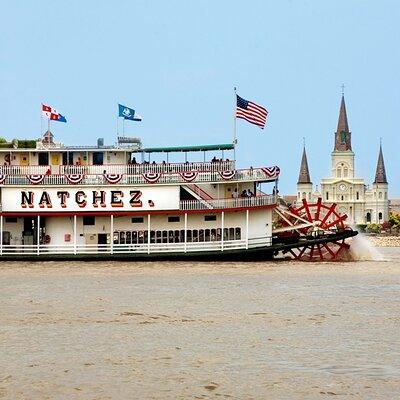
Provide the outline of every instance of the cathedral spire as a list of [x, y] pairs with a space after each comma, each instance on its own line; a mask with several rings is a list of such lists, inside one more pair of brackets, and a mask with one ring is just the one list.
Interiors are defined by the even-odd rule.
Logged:
[[335, 134], [335, 146], [334, 151], [351, 151], [351, 134], [349, 130], [347, 115], [345, 101], [343, 92], [342, 95], [339, 115], [336, 133]]
[[380, 147], [377, 165], [376, 170], [375, 179], [374, 183], [377, 184], [381, 183], [386, 184], [388, 183], [387, 180], [383, 155], [382, 149], [382, 145], [380, 145]]
[[303, 151], [300, 169], [299, 173], [298, 184], [306, 183], [309, 184], [311, 183], [310, 175], [308, 165], [307, 157], [306, 153], [305, 144], [303, 147]]
[[349, 133], [349, 130], [347, 116], [346, 107], [343, 93], [342, 95], [340, 109], [338, 123], [337, 128], [337, 132], [342, 132]]

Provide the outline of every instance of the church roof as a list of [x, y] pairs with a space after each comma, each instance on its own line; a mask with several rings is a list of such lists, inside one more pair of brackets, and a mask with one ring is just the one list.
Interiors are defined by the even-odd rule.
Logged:
[[345, 100], [344, 99], [344, 95], [342, 94], [341, 102], [338, 121], [337, 128], [335, 135], [335, 142], [334, 151], [352, 151], [351, 144], [351, 134], [349, 129], [347, 116]]
[[349, 133], [349, 129], [347, 115], [345, 102], [344, 97], [344, 95], [342, 95], [341, 103], [340, 108], [338, 123], [337, 128], [337, 132], [342, 132]]
[[307, 158], [306, 151], [305, 147], [303, 147], [303, 151], [300, 169], [299, 173], [298, 184], [303, 183], [312, 183], [311, 180], [309, 171]]
[[376, 170], [375, 179], [374, 183], [381, 183], [388, 184], [386, 174], [382, 148], [381, 144], [380, 147], [377, 165]]

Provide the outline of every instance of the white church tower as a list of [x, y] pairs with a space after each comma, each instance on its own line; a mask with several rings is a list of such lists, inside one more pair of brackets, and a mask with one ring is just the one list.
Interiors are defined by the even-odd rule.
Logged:
[[388, 185], [383, 156], [382, 147], [380, 147], [374, 182], [371, 189], [366, 186], [363, 178], [356, 178], [355, 167], [355, 154], [352, 149], [351, 134], [348, 123], [346, 107], [344, 96], [342, 93], [338, 122], [334, 138], [334, 148], [331, 154], [331, 177], [322, 179], [321, 184], [321, 197], [325, 203], [338, 203], [338, 212], [347, 214], [348, 218], [347, 221], [351, 224], [378, 223], [382, 223], [388, 220]]

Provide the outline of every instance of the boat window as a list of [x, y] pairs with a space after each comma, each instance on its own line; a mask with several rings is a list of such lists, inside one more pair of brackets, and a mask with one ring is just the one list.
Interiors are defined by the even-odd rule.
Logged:
[[144, 233], [143, 231], [139, 231], [138, 234], [138, 242], [139, 244], [143, 244], [144, 242]]
[[49, 156], [48, 152], [39, 152], [38, 155], [38, 164], [42, 166], [44, 165], [45, 166], [49, 165]]
[[83, 225], [95, 225], [95, 217], [93, 216], [83, 216]]
[[103, 152], [93, 152], [93, 165], [103, 165], [103, 156], [104, 156]]
[[120, 232], [120, 236], [119, 243], [121, 244], [125, 244], [125, 232], [121, 231], [123, 232]]
[[180, 217], [178, 216], [169, 216], [168, 218], [168, 222], [180, 222]]
[[5, 223], [17, 223], [18, 220], [17, 217], [5, 217]]
[[228, 232], [229, 232], [228, 228], [224, 228], [224, 241], [228, 240]]
[[204, 230], [199, 230], [199, 241], [202, 242], [204, 241]]
[[[148, 244], [148, 230], [143, 231], [114, 231], [113, 236], [113, 240], [114, 244]], [[150, 243], [185, 243], [185, 230], [181, 230], [166, 230], [160, 231], [150, 230]], [[190, 230], [186, 230], [186, 239], [187, 243], [198, 242], [221, 241], [222, 232], [221, 228], [214, 229]], [[241, 227], [232, 227], [230, 228], [224, 228], [223, 232], [224, 236], [224, 240], [241, 240]]]
[[215, 241], [217, 236], [216, 231], [216, 229], [211, 229], [211, 241]]
[[216, 221], [217, 219], [216, 215], [205, 215], [204, 217], [204, 221]]
[[131, 222], [134, 223], [143, 223], [144, 221], [144, 217], [132, 217]]
[[238, 226], [235, 230], [235, 240], [240, 240], [241, 238], [241, 228], [239, 227]]

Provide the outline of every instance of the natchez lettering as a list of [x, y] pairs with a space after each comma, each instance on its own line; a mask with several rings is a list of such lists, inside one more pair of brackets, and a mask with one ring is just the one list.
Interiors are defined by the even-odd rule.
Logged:
[[[92, 190], [89, 194], [82, 190], [76, 192], [71, 200], [69, 191], [56, 191], [57, 199], [51, 197], [49, 193], [45, 191], [42, 192], [39, 198], [38, 205], [41, 208], [53, 208], [53, 202], [57, 201], [62, 208], [67, 208], [67, 203], [75, 202], [80, 208], [85, 208], [90, 201], [93, 207], [98, 208], [107, 207], [107, 192]], [[124, 193], [120, 190], [109, 191], [109, 203], [111, 207], [118, 208], [124, 207]], [[31, 191], [21, 191], [21, 208], [34, 208], [35, 200], [35, 193]], [[129, 193], [128, 203], [130, 207], [142, 207], [143, 204], [141, 198], [142, 192], [138, 190], [131, 190]], [[148, 205], [153, 208], [155, 204], [153, 200], [148, 200]]]

